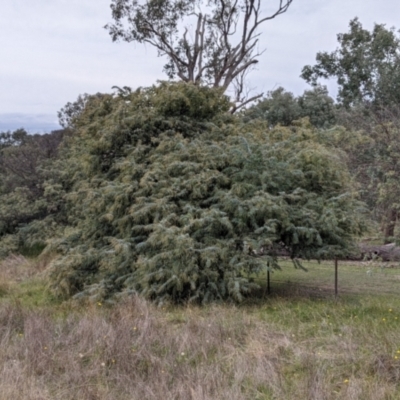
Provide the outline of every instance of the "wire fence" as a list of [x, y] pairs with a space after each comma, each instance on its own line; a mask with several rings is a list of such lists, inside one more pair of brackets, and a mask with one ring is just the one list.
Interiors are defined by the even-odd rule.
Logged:
[[[371, 294], [400, 295], [400, 263], [360, 262], [338, 262], [338, 295], [344, 294], [365, 295]], [[306, 264], [308, 272], [293, 268], [288, 262], [285, 262], [281, 271], [275, 271], [270, 274], [270, 293], [277, 295], [294, 295], [318, 297], [335, 296], [335, 274], [334, 261], [328, 262]], [[261, 290], [267, 293], [268, 289], [268, 283], [267, 276], [264, 276], [257, 281], [262, 286]]]

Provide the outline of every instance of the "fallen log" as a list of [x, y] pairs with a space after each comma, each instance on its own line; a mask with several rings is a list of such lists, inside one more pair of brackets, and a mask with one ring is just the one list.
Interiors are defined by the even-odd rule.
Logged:
[[360, 251], [360, 258], [365, 260], [380, 259], [385, 262], [394, 261], [400, 261], [400, 246], [396, 246], [395, 243], [392, 243], [384, 245], [371, 245], [363, 243], [359, 245]]

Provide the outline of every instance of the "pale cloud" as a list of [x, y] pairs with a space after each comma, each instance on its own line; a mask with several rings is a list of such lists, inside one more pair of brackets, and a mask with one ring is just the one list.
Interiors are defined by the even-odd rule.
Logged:
[[[158, 58], [154, 49], [137, 44], [113, 43], [103, 26], [111, 21], [110, 0], [14, 0], [2, 2], [0, 6], [0, 48], [1, 52], [0, 73], [0, 132], [3, 128], [4, 114], [31, 115], [54, 116], [49, 123], [56, 119], [56, 113], [66, 102], [75, 100], [80, 93], [110, 92], [113, 85], [138, 87], [150, 85], [165, 77], [161, 70], [166, 60]], [[295, 0], [287, 13], [264, 25], [260, 39], [260, 49], [266, 49], [256, 69], [249, 76], [250, 86], [265, 92], [280, 86], [299, 94], [308, 87], [299, 77], [302, 67], [307, 64], [312, 64], [318, 51], [333, 50], [337, 47], [336, 34], [347, 30], [350, 19], [357, 16], [366, 28], [371, 29], [374, 22], [400, 27], [397, 17], [400, 13], [400, 2], [396, 0]], [[265, 0], [267, 5], [273, 4], [273, 0]], [[32, 116], [23, 121], [32, 120]]]

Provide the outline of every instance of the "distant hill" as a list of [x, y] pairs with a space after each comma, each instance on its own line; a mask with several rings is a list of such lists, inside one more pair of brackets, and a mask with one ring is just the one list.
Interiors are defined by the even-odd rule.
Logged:
[[7, 113], [5, 114], [0, 114], [0, 132], [7, 131], [13, 131], [20, 128], [24, 128], [27, 132], [32, 133], [42, 133], [49, 132], [54, 130], [61, 129], [60, 125], [58, 123], [56, 115], [50, 114], [33, 114], [11, 113]]

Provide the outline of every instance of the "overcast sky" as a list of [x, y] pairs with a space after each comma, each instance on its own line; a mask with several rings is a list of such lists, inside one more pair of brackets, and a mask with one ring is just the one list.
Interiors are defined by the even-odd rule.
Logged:
[[[103, 26], [111, 21], [110, 0], [3, 0], [0, 6], [0, 131], [22, 127], [32, 131], [48, 131], [57, 127], [57, 111], [69, 101], [74, 101], [81, 93], [111, 92], [111, 86], [148, 86], [165, 77], [162, 71], [165, 60], [158, 58], [154, 49], [139, 44], [113, 43]], [[365, 28], [372, 29], [374, 22], [383, 23], [390, 27], [400, 28], [400, 0], [295, 0], [287, 13], [263, 25], [259, 47], [267, 49], [261, 57], [257, 69], [250, 74], [251, 86], [265, 92], [280, 86], [299, 95], [308, 87], [299, 77], [302, 67], [307, 64], [313, 64], [317, 51], [332, 51], [337, 47], [336, 34], [348, 31], [349, 20], [357, 16]], [[269, 4], [276, 4], [278, 0], [262, 0]]]

